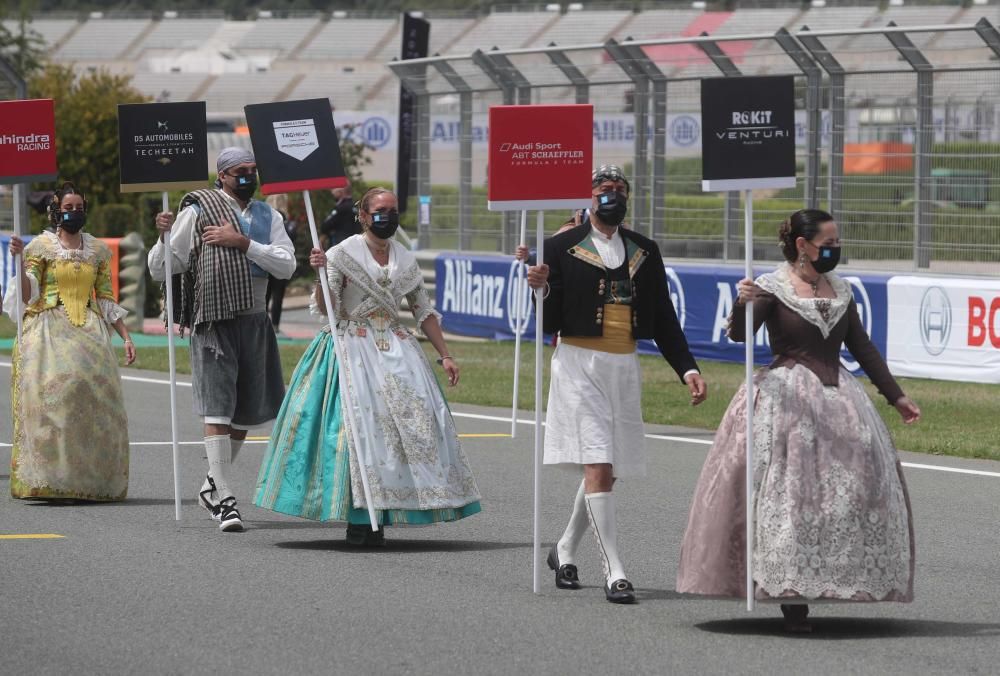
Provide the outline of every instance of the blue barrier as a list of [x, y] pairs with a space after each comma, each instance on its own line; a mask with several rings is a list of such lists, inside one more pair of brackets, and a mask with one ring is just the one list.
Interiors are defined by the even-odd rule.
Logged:
[[[527, 320], [521, 324], [522, 335], [530, 341], [534, 335], [534, 315], [529, 292], [525, 285], [518, 293], [517, 282], [521, 277], [520, 266], [511, 256], [443, 254], [436, 259], [436, 302], [448, 332], [498, 340], [513, 339], [515, 334], [515, 311], [519, 297], [528, 315]], [[736, 295], [736, 285], [743, 276], [742, 267], [733, 265], [712, 266], [665, 263], [671, 297], [694, 355], [699, 359], [740, 362], [744, 359], [744, 345], [731, 342], [725, 335], [727, 319]], [[885, 355], [887, 327], [887, 285], [891, 275], [843, 273], [844, 278], [851, 283], [862, 321], [879, 350]], [[765, 364], [772, 359], [765, 330], [761, 330], [755, 340], [755, 362]], [[652, 341], [640, 341], [639, 350], [644, 353], [658, 353]], [[845, 351], [843, 361], [848, 369], [860, 373], [858, 366]], [[761, 266], [754, 271], [759, 274], [772, 270], [774, 266]]]

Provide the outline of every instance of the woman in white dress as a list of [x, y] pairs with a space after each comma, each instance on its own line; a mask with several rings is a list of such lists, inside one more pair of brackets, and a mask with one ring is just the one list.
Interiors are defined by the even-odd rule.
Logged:
[[[444, 340], [437, 313], [432, 309], [415, 256], [391, 237], [399, 226], [396, 196], [388, 190], [373, 188], [359, 201], [359, 217], [365, 232], [348, 238], [325, 253], [315, 248], [310, 259], [313, 266], [327, 271], [335, 313], [335, 337], [326, 326], [303, 356], [293, 376], [259, 474], [255, 504], [274, 511], [322, 521], [347, 521], [347, 542], [360, 545], [382, 545], [385, 525], [425, 524], [462, 519], [480, 511], [479, 492], [459, 440], [450, 411], [427, 358], [414, 335], [400, 323], [399, 311], [405, 298], [419, 326], [435, 348], [450, 385], [457, 385], [460, 371]], [[371, 525], [361, 473], [366, 479], [379, 522]], [[326, 315], [323, 296], [317, 287], [315, 309]]]

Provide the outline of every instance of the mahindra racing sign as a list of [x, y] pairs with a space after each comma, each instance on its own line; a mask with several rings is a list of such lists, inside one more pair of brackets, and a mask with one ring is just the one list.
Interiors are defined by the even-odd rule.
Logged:
[[593, 140], [593, 105], [530, 106], [493, 106], [489, 112], [488, 209], [495, 211], [539, 209], [587, 208], [591, 202], [590, 180], [592, 168]]
[[54, 180], [58, 174], [56, 156], [54, 106], [52, 99], [0, 101], [0, 183], [22, 183]]

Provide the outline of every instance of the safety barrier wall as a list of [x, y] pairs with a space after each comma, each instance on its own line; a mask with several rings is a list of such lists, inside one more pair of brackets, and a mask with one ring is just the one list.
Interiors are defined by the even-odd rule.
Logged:
[[[987, 278], [897, 275], [843, 270], [840, 274], [851, 283], [861, 321], [895, 375], [1000, 384], [1000, 280]], [[510, 256], [440, 254], [435, 263], [437, 308], [442, 314], [445, 329], [452, 333], [501, 340], [514, 338], [516, 328], [515, 313], [519, 297], [527, 318], [520, 325], [525, 340], [534, 340], [534, 314], [527, 286], [519, 285], [520, 265]], [[698, 359], [743, 362], [744, 345], [730, 341], [726, 335], [727, 321], [743, 271], [740, 266], [675, 264], [665, 263], [670, 294], [693, 353]], [[764, 365], [772, 359], [765, 329], [756, 336], [755, 361]], [[855, 374], [863, 371], [847, 351], [842, 353], [842, 364]], [[639, 351], [648, 354], [658, 353], [652, 341], [640, 341]], [[774, 266], [759, 266], [755, 274], [771, 271]]]

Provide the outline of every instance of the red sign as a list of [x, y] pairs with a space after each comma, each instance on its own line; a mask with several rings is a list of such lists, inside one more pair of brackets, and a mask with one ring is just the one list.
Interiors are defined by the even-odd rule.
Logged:
[[592, 202], [591, 182], [593, 147], [593, 105], [579, 105], [493, 106], [489, 111], [488, 208], [492, 211], [588, 208]]
[[58, 174], [56, 157], [54, 106], [52, 99], [0, 101], [0, 183], [10, 184], [54, 180]]

